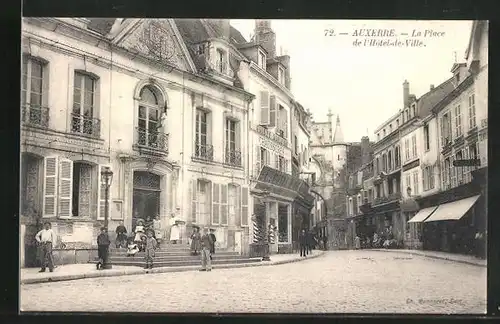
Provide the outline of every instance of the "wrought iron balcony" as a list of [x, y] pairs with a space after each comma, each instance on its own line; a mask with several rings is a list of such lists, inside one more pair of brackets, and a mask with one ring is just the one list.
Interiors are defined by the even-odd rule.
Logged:
[[288, 143], [287, 139], [283, 138], [283, 137], [276, 133], [274, 133], [268, 130], [264, 127], [260, 125], [259, 124], [256, 128], [256, 129], [259, 134], [264, 136], [282, 145], [283, 146], [288, 147]]
[[224, 163], [230, 165], [240, 167], [242, 163], [241, 158], [241, 152], [236, 150], [226, 149]]
[[99, 119], [85, 116], [76, 114], [72, 114], [71, 125], [71, 132], [90, 136], [98, 138], [100, 135], [101, 123]]
[[22, 122], [27, 125], [43, 127], [48, 127], [49, 121], [49, 108], [36, 105], [26, 104], [22, 106]]
[[167, 134], [155, 131], [148, 130], [141, 128], [137, 128], [137, 145], [148, 148], [165, 152], [168, 152], [168, 144], [169, 134]]
[[203, 160], [208, 161], [213, 161], [214, 157], [214, 154], [213, 145], [196, 143], [195, 141], [195, 151], [194, 158]]

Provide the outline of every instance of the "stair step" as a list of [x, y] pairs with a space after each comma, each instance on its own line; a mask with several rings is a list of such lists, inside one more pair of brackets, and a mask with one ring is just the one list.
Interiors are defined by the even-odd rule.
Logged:
[[[170, 251], [158, 250], [154, 252], [157, 257], [159, 256], [186, 257], [190, 257], [192, 256], [190, 252], [174, 251]], [[214, 254], [217, 255], [226, 256], [237, 256], [241, 255], [237, 252], [231, 251], [218, 251]], [[118, 252], [115, 251], [110, 253], [110, 256], [127, 256], [127, 253], [125, 251], [121, 252], [122, 251]], [[139, 256], [144, 257], [146, 253], [142, 252], [138, 252], [135, 256]]]
[[[192, 266], [201, 265], [201, 260], [183, 260], [181, 261], [156, 261], [153, 263], [155, 267], [173, 267], [188, 266]], [[224, 259], [218, 260], [214, 259], [212, 262], [212, 265], [223, 264], [235, 264], [250, 263], [254, 263], [261, 262], [261, 258], [243, 258], [239, 259]], [[125, 262], [126, 261], [120, 262], [112, 262], [113, 265], [132, 266], [136, 266], [143, 267], [145, 264], [144, 260], [133, 260]]]

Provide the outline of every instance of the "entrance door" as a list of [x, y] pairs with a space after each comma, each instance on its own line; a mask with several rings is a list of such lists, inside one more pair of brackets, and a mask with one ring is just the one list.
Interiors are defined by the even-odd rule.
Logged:
[[144, 171], [136, 171], [134, 174], [133, 201], [133, 208], [132, 229], [135, 228], [137, 219], [141, 219], [145, 220], [148, 216], [153, 218], [160, 214], [160, 195], [161, 191], [160, 186], [160, 176]]
[[234, 251], [239, 253], [240, 255], [242, 252], [242, 232], [240, 231], [238, 231], [234, 233]]
[[26, 227], [24, 240], [25, 258], [25, 267], [27, 268], [40, 266], [38, 248], [36, 241], [35, 236], [42, 227], [40, 223], [40, 225], [34, 224], [27, 224]]

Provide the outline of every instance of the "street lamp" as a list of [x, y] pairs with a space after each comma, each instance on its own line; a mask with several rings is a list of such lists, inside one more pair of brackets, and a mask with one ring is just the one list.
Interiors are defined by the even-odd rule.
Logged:
[[[104, 222], [104, 226], [106, 230], [106, 234], [108, 232], [109, 212], [109, 189], [111, 185], [113, 177], [113, 173], [109, 167], [105, 167], [101, 172], [101, 183], [104, 184], [105, 188], [105, 199]], [[106, 254], [106, 260], [103, 260], [103, 269], [111, 269], [112, 267], [111, 263], [109, 261], [109, 256], [107, 252]]]

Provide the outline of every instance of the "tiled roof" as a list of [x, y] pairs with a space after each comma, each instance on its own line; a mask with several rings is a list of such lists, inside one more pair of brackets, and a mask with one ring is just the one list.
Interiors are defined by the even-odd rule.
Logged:
[[87, 27], [90, 30], [97, 32], [102, 35], [105, 35], [109, 33], [116, 19], [117, 18], [89, 18], [89, 23]]
[[417, 103], [419, 115], [423, 118], [427, 116], [432, 113], [432, 108], [435, 106], [451, 93], [455, 88], [453, 82], [454, 78], [451, 78], [436, 87], [432, 90], [423, 95], [419, 98]]
[[473, 80], [474, 80], [472, 75], [469, 75], [465, 80], [460, 83], [457, 87], [453, 86], [453, 89], [447, 95], [443, 97], [437, 102], [431, 108], [434, 113], [436, 113], [440, 111], [449, 103], [461, 93], [471, 85], [473, 84]]

